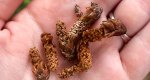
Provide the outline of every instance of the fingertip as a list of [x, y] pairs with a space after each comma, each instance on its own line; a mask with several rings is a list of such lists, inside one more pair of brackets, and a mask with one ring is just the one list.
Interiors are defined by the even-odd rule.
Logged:
[[10, 39], [10, 32], [6, 29], [2, 29], [4, 30], [0, 31], [0, 47], [3, 43], [4, 44], [10, 40], [9, 37]]

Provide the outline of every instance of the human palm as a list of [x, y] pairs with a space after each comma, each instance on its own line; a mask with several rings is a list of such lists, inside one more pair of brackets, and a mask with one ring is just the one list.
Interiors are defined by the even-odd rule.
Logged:
[[[77, 19], [73, 11], [75, 4], [80, 5], [83, 11], [85, 11], [85, 7], [89, 6], [91, 1], [99, 4], [103, 8], [103, 12], [101, 17], [93, 27], [99, 27], [99, 25], [102, 20], [106, 20], [106, 17], [111, 10], [116, 6], [114, 13], [115, 17], [120, 19], [124, 23], [127, 28], [127, 34], [132, 37], [128, 43], [124, 44], [122, 39], [119, 37], [114, 37], [97, 42], [90, 43], [91, 52], [92, 52], [93, 63], [93, 67], [86, 72], [81, 73], [69, 78], [69, 80], [109, 80], [141, 80], [147, 75], [150, 70], [149, 68], [150, 64], [150, 49], [149, 51], [150, 43], [149, 33], [150, 31], [150, 6], [147, 4], [150, 4], [149, 0], [142, 1], [144, 0], [125, 0], [121, 1], [117, 0], [77, 0], [33, 0], [29, 6], [15, 16], [12, 20], [6, 21], [11, 15], [12, 13], [21, 2], [21, 0], [17, 0], [13, 1], [9, 0], [3, 0], [0, 2], [1, 6], [7, 6], [5, 7], [0, 7], [1, 10], [0, 15], [1, 22], [0, 23], [0, 28], [4, 28], [0, 32], [0, 65], [1, 63], [0, 70], [0, 76], [1, 80], [35, 80], [31, 70], [31, 64], [29, 58], [29, 48], [36, 46], [42, 54], [42, 47], [40, 39], [40, 34], [43, 32], [50, 32], [54, 37], [54, 45], [57, 45], [56, 33], [56, 29], [55, 27], [56, 21], [60, 20], [66, 23], [68, 30], [71, 26]], [[68, 62], [62, 58], [61, 54], [57, 54], [59, 55], [59, 62], [58, 73], [61, 68], [67, 67]], [[58, 76], [52, 72], [50, 76], [49, 80], [59, 80]], [[5, 26], [4, 24], [5, 21]], [[57, 47], [58, 50], [58, 46]]]

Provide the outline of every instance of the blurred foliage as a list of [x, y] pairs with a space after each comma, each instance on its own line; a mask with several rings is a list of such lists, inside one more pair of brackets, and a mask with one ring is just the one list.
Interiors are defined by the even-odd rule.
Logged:
[[24, 0], [24, 1], [16, 11], [15, 14], [17, 13], [27, 6], [31, 1], [32, 0]]

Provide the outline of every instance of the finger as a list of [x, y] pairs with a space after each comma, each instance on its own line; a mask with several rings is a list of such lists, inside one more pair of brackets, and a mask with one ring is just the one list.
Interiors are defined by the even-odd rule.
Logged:
[[[65, 0], [61, 1], [57, 0], [45, 0], [41, 2], [40, 0], [35, 0], [33, 1], [32, 1], [30, 5], [26, 8], [26, 12], [27, 10], [32, 17], [33, 15], [34, 20], [41, 26], [44, 31], [55, 33], [54, 31], [56, 24], [55, 26], [56, 22], [56, 21], [61, 20], [66, 23], [67, 26], [70, 26], [67, 28], [70, 28], [76, 20], [74, 12], [74, 8], [75, 4], [79, 4], [80, 5], [82, 10], [85, 11], [85, 7], [88, 7], [90, 4], [92, 0], [91, 1], [81, 0], [83, 1], [79, 0]], [[94, 0], [96, 1], [92, 1], [97, 3], [102, 7], [104, 7], [103, 15], [104, 13], [106, 17], [106, 14], [120, 1], [118, 0], [112, 1], [106, 0], [98, 1], [100, 0]], [[49, 28], [53, 28], [54, 29], [49, 29]], [[58, 4], [53, 4], [56, 3]], [[51, 26], [53, 27], [50, 27]]]
[[144, 0], [131, 0], [133, 1], [127, 0], [123, 0], [117, 7], [114, 13], [116, 18], [120, 19], [125, 25], [127, 28], [127, 33], [130, 37], [134, 35], [141, 29], [145, 26], [150, 19], [150, 8], [149, 10], [150, 6], [150, 1], [148, 0], [142, 1]]
[[22, 2], [24, 0], [0, 0], [0, 11], [1, 9], [0, 16], [0, 29], [1, 29], [7, 19], [8, 20], [10, 18], [16, 9]]
[[[136, 0], [128, 1], [130, 0], [124, 0], [126, 1], [122, 1], [116, 9], [115, 12], [115, 17], [118, 18], [124, 23], [127, 28], [127, 36], [128, 34], [131, 38], [134, 35], [133, 39], [124, 47], [120, 55], [121, 57], [121, 59], [128, 73], [132, 80], [142, 80], [145, 75], [146, 75], [148, 71], [146, 71], [147, 68], [149, 64], [145, 61], [147, 60], [149, 61], [147, 57], [149, 56], [149, 55], [145, 47], [143, 46], [148, 45], [148, 44], [144, 42], [143, 38], [147, 40], [144, 36], [148, 35], [146, 33], [141, 35], [143, 36], [142, 39], [143, 37], [142, 41], [141, 38], [138, 37], [141, 32], [145, 32], [142, 30], [146, 29], [146, 28], [149, 24], [145, 27], [145, 26], [148, 22], [150, 19], [150, 9], [149, 11], [150, 6], [149, 5], [150, 1], [146, 0], [145, 1], [139, 0], [134, 1]], [[137, 33], [139, 33], [135, 36], [134, 36]]]
[[134, 37], [133, 38], [125, 47], [122, 51], [121, 54], [121, 58], [124, 65], [131, 79], [132, 80], [143, 80], [146, 75], [150, 72], [150, 62], [149, 64], [150, 60], [150, 40], [149, 36], [150, 28], [150, 20], [149, 23]]

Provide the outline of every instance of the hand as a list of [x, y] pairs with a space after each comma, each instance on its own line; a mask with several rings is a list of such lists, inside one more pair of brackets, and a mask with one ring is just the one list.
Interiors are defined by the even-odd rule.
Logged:
[[[117, 0], [90, 0], [90, 1], [84, 0], [34, 0], [30, 3], [28, 7], [23, 10], [15, 16], [14, 16], [12, 20], [7, 21], [18, 6], [23, 0], [0, 0], [0, 11], [1, 9], [0, 16], [0, 28], [2, 29], [0, 32], [0, 65], [1, 63], [0, 70], [0, 78], [3, 80], [34, 80], [34, 77], [32, 73], [31, 67], [31, 63], [29, 60], [29, 48], [36, 46], [42, 54], [42, 48], [40, 38], [40, 34], [43, 32], [50, 32], [54, 37], [54, 45], [57, 45], [56, 35], [55, 33], [56, 29], [55, 27], [56, 21], [61, 20], [65, 22], [69, 29], [76, 20], [73, 10], [76, 2], [85, 12], [85, 7], [89, 6], [91, 1], [96, 2], [103, 8], [103, 13], [101, 17], [97, 22], [95, 26], [99, 27], [99, 25], [102, 20], [106, 20], [106, 17], [111, 10], [116, 6], [118, 6], [114, 10], [115, 17], [119, 19], [124, 23], [127, 28], [127, 33], [132, 39], [125, 45], [120, 37], [115, 37], [90, 44], [91, 50], [93, 57], [93, 67], [86, 72], [84, 72], [70, 78], [69, 80], [109, 80], [141, 80], [147, 75], [150, 70], [149, 65], [150, 67], [150, 51], [149, 49], [150, 45], [149, 41], [150, 41], [149, 35], [150, 29], [150, 5], [149, 7], [150, 1], [148, 0], [132, 0], [134, 1], [129, 0], [125, 0], [121, 1]], [[58, 72], [62, 68], [67, 67], [68, 63], [62, 58], [61, 54], [59, 54], [59, 67]], [[51, 72], [49, 80], [59, 80], [58, 76], [54, 73]]]

